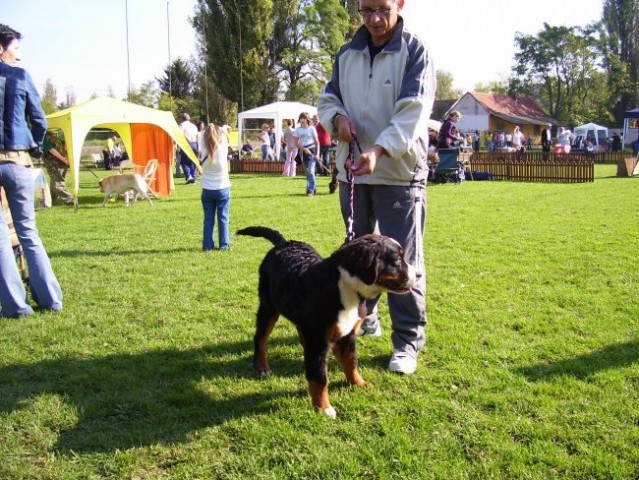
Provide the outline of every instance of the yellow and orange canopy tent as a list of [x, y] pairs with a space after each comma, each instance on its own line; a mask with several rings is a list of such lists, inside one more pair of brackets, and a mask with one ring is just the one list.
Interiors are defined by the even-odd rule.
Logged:
[[80, 156], [84, 141], [89, 131], [94, 128], [103, 128], [115, 131], [122, 140], [130, 158], [135, 165], [145, 166], [149, 159], [159, 159], [159, 165], [153, 190], [160, 195], [169, 195], [174, 189], [172, 166], [174, 154], [174, 142], [199, 166], [196, 156], [171, 113], [107, 97], [93, 99], [47, 116], [48, 129], [63, 131], [70, 165], [71, 177], [71, 191], [77, 202], [79, 187]]

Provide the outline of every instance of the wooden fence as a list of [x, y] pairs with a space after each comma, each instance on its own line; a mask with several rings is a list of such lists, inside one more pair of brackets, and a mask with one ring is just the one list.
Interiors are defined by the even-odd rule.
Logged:
[[[577, 153], [565, 154], [558, 154], [533, 151], [522, 154], [480, 151], [468, 155], [467, 164], [467, 169], [477, 172], [489, 172], [495, 180], [565, 183], [582, 183], [594, 181], [594, 155]], [[278, 161], [267, 162], [259, 160], [234, 160], [230, 161], [230, 174], [265, 174], [282, 175], [284, 162]], [[303, 167], [297, 167], [300, 174]], [[623, 158], [622, 154], [615, 157]]]
[[284, 162], [278, 161], [245, 160], [239, 160], [235, 159], [230, 161], [230, 173], [234, 174], [247, 173], [274, 174], [282, 174]]
[[490, 152], [474, 152], [471, 157], [469, 169], [473, 171], [490, 173], [494, 179], [516, 181], [567, 183], [582, 183], [594, 181], [594, 164], [592, 155], [572, 154], [559, 154], [539, 152], [527, 152], [522, 154], [514, 153]]

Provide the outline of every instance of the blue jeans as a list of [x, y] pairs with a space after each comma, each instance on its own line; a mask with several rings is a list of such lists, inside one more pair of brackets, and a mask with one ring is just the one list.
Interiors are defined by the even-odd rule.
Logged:
[[262, 145], [261, 148], [262, 156], [262, 160], [265, 161], [273, 161], [275, 160], [274, 156], [273, 151], [270, 147], [266, 145]]
[[324, 146], [320, 146], [320, 153], [319, 157], [320, 157], [319, 161], [326, 168], [320, 168], [322, 175], [329, 175], [330, 171], [329, 164], [330, 166], [330, 150], [331, 146], [329, 144]]
[[[34, 199], [34, 192], [31, 168], [10, 163], [0, 163], [0, 185], [5, 189], [15, 229], [25, 254], [28, 266], [30, 288], [33, 298], [41, 308], [58, 311], [62, 309], [62, 294], [60, 286], [52, 270], [51, 264], [38, 233], [35, 220]], [[0, 316], [15, 317], [32, 314], [33, 310], [28, 302], [25, 288], [17, 267], [7, 225], [4, 216], [0, 212]]]
[[202, 247], [204, 251], [214, 250], [214, 229], [216, 213], [218, 218], [218, 231], [219, 245], [220, 249], [226, 249], [230, 248], [229, 235], [230, 188], [216, 190], [212, 190], [202, 189], [201, 200], [204, 212], [203, 237]]
[[[194, 162], [187, 156], [186, 152], [182, 151], [181, 154], [180, 165], [185, 175], [186, 180], [190, 180], [195, 181], [197, 178], [197, 168]], [[196, 156], [198, 152], [198, 148], [197, 142], [189, 142], [190, 145]]]
[[298, 154], [302, 156], [302, 162], [306, 172], [307, 184], [306, 192], [307, 194], [311, 193], [314, 194], [316, 190], [315, 175], [315, 169], [317, 160], [315, 147], [304, 147], [310, 150], [311, 154], [305, 154], [301, 148], [300, 149]]

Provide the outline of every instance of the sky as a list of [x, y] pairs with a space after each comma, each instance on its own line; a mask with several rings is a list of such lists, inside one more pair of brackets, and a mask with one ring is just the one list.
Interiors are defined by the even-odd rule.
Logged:
[[[22, 33], [20, 65], [30, 73], [39, 91], [43, 93], [45, 81], [49, 78], [58, 89], [58, 102], [64, 101], [67, 90], [72, 89], [78, 102], [86, 100], [95, 93], [104, 97], [111, 88], [118, 98], [125, 98], [130, 77], [131, 87], [139, 87], [146, 82], [162, 76], [166, 65], [177, 57], [188, 58], [196, 52], [195, 34], [189, 20], [193, 15], [196, 0], [58, 0], [2, 0], [2, 22]], [[603, 0], [538, 0], [534, 3], [518, 0], [457, 0], [453, 2], [435, 2], [431, 0], [405, 0], [403, 15], [408, 26], [426, 41], [436, 69], [452, 73], [455, 88], [471, 92], [476, 84], [504, 79], [509, 76], [515, 51], [514, 38], [516, 32], [534, 35], [541, 31], [545, 22], [553, 26], [583, 26], [601, 18]]]

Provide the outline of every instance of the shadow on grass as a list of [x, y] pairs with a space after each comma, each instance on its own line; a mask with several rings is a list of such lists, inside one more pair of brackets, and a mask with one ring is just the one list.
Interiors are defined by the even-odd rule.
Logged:
[[[29, 364], [6, 365], [0, 368], [0, 414], [31, 407], [32, 402], [39, 396], [58, 395], [66, 405], [72, 405], [78, 418], [69, 429], [61, 428], [55, 449], [63, 455], [73, 455], [80, 452], [109, 452], [132, 447], [186, 442], [191, 434], [200, 429], [221, 424], [230, 419], [256, 415], [278, 409], [276, 401], [281, 396], [306, 395], [304, 384], [296, 391], [275, 391], [274, 387], [268, 387], [268, 393], [243, 392], [237, 385], [242, 378], [259, 382], [251, 367], [251, 360], [245, 357], [235, 360], [224, 358], [239, 352], [252, 350], [252, 342], [239, 342], [188, 350], [160, 350], [131, 355], [113, 355], [97, 359], [69, 357]], [[301, 370], [300, 362], [277, 359], [278, 376], [299, 374]], [[59, 416], [61, 422], [68, 421], [65, 414]], [[218, 386], [215, 382], [216, 378], [222, 380]]]
[[60, 257], [67, 257], [71, 258], [78, 257], [100, 257], [123, 256], [144, 255], [142, 256], [153, 255], [167, 255], [204, 253], [201, 247], [194, 246], [192, 247], [178, 247], [162, 249], [154, 248], [144, 248], [132, 250], [98, 250], [94, 251], [80, 250], [61, 250], [51, 249], [47, 251], [51, 258]]
[[584, 379], [598, 372], [605, 370], [630, 366], [639, 360], [639, 340], [634, 341], [610, 345], [602, 349], [576, 357], [560, 361], [543, 364], [539, 364], [520, 369], [520, 372], [533, 381], [539, 381], [548, 380], [555, 376], [569, 375], [579, 379]]

